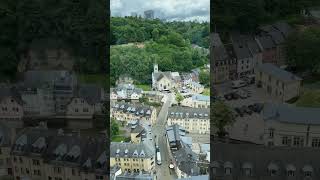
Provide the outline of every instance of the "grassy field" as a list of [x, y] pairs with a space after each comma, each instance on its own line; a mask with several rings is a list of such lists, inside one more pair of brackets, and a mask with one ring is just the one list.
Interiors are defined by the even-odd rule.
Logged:
[[108, 88], [109, 84], [109, 80], [106, 74], [79, 74], [77, 75], [78, 77], [78, 81], [82, 83], [96, 84], [101, 86], [105, 88]]
[[300, 97], [295, 104], [300, 107], [320, 107], [320, 89], [305, 89], [301, 96]]
[[134, 85], [138, 88], [140, 88], [144, 91], [151, 91], [151, 86], [150, 85], [140, 84], [138, 85]]
[[205, 88], [202, 94], [208, 96], [210, 96], [210, 88]]
[[116, 136], [112, 138], [112, 142], [118, 142], [125, 141], [126, 137], [122, 136]]

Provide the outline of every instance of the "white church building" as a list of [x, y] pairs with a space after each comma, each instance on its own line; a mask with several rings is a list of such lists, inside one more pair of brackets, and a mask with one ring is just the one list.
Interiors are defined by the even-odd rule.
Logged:
[[159, 71], [158, 66], [158, 64], [154, 64], [154, 69], [152, 75], [152, 88], [155, 90], [162, 91], [167, 90], [171, 90], [180, 86], [181, 82], [181, 78], [178, 72], [173, 72], [169, 71], [163, 72]]

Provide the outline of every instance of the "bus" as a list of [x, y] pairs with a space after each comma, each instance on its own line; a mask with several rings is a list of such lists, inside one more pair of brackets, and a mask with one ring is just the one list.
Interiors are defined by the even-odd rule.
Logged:
[[157, 151], [156, 156], [157, 154], [157, 164], [160, 165], [161, 165], [161, 156], [160, 151]]

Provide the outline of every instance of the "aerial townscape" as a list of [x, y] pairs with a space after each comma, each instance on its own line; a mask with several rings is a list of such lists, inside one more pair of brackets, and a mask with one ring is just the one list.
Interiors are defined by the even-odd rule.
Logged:
[[[129, 17], [112, 17], [111, 22], [114, 27], [114, 43], [111, 47], [111, 60], [110, 119], [111, 135], [110, 156], [110, 175], [113, 180], [130, 179], [148, 179], [152, 180], [161, 179], [209, 179], [210, 149], [210, 97], [209, 74], [210, 70], [209, 59], [209, 43], [204, 41], [209, 39], [208, 23], [184, 22], [167, 23], [158, 19], [153, 19], [153, 11], [146, 11], [144, 18], [133, 15]], [[140, 24], [147, 26], [154, 26], [150, 29], [140, 29]], [[180, 26], [181, 33], [174, 28]], [[145, 34], [140, 37], [141, 30]], [[200, 39], [195, 39], [196, 33]]]
[[[97, 6], [104, 7], [103, 1], [96, 1], [89, 6], [85, 5], [81, 9], [79, 3], [67, 1], [58, 1], [53, 4], [48, 1], [12, 2], [3, 2], [1, 11], [5, 14], [0, 20], [2, 27], [0, 46], [1, 51], [0, 66], [0, 179], [7, 180], [86, 180], [109, 179], [109, 161], [107, 148], [106, 127], [107, 110], [105, 106], [109, 104], [109, 89], [105, 89], [106, 79], [104, 63], [105, 45], [103, 45], [103, 37], [105, 26], [98, 22], [103, 19], [86, 12], [91, 11], [104, 14], [104, 9], [96, 9]], [[81, 16], [88, 23], [78, 23]], [[90, 26], [90, 33], [83, 31]], [[93, 37], [99, 34], [100, 39]], [[61, 19], [68, 18], [68, 22]], [[103, 49], [101, 54], [99, 49]]]
[[[320, 128], [319, 69], [318, 48], [309, 48], [320, 43], [320, 30], [318, 10], [310, 6], [309, 8], [297, 7], [293, 10], [289, 2], [283, 4], [288, 14], [281, 16], [281, 8], [276, 10], [271, 14], [269, 9], [258, 3], [249, 0], [256, 9], [262, 10], [260, 13], [251, 11], [247, 4], [225, 4], [224, 10], [216, 11], [215, 31], [211, 35], [211, 63], [213, 78], [211, 79], [214, 90], [212, 94], [212, 111], [211, 146], [212, 152], [210, 168], [210, 177], [216, 180], [223, 180], [227, 179], [234, 180], [250, 179], [254, 180], [289, 179], [319, 179]], [[228, 11], [233, 8], [241, 9], [239, 13], [247, 12], [238, 16], [239, 20], [255, 13], [260, 14], [255, 17], [251, 17], [251, 23], [235, 24], [227, 28], [225, 22], [230, 15]], [[264, 17], [265, 21], [259, 18], [259, 16]]]

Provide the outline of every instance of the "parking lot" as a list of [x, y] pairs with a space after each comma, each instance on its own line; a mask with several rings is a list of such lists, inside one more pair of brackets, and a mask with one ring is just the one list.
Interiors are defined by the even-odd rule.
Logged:
[[[261, 88], [259, 88], [254, 84], [250, 85], [240, 88], [236, 89], [232, 89], [231, 85], [231, 81], [226, 83], [214, 86], [217, 88], [218, 96], [223, 97], [222, 99], [224, 100], [226, 104], [233, 108], [251, 105], [255, 103], [260, 103], [275, 102], [280, 101], [275, 98], [274, 98], [267, 94], [265, 90]], [[238, 97], [235, 97], [229, 100], [224, 96], [227, 94], [232, 94], [233, 92], [237, 94]], [[243, 96], [241, 99], [241, 94], [247, 94], [247, 97]]]

